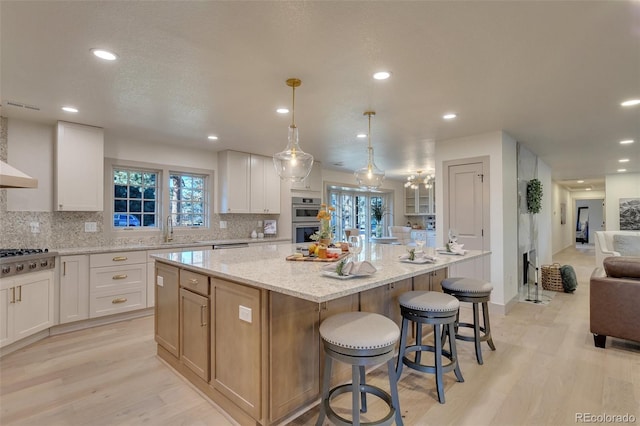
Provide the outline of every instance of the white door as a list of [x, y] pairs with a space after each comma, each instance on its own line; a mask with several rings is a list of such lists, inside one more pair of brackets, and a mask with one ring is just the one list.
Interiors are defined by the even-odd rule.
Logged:
[[[475, 250], [490, 250], [489, 231], [489, 191], [488, 158], [483, 157], [466, 160], [458, 160], [445, 163], [446, 180], [444, 189], [445, 195], [443, 239], [448, 240], [448, 229], [455, 229], [458, 234], [458, 243], [464, 245], [464, 249]], [[463, 267], [464, 263], [459, 265], [456, 271], [450, 271], [458, 275], [472, 276], [488, 278], [488, 265], [484, 265], [486, 258], [479, 262], [469, 262], [468, 267]]]

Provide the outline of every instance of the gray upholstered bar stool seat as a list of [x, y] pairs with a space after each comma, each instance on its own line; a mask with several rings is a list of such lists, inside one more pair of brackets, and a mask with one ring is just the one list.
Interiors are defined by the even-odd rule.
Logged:
[[[454, 337], [454, 326], [459, 307], [459, 301], [454, 297], [440, 292], [424, 291], [411, 291], [400, 295], [399, 300], [403, 321], [401, 330], [400, 347], [396, 370], [397, 376], [399, 380], [404, 365], [418, 371], [435, 374], [438, 399], [440, 403], [445, 403], [443, 377], [444, 373], [454, 371], [458, 382], [464, 382], [457, 359], [456, 343]], [[422, 324], [428, 324], [433, 326], [434, 345], [423, 344], [422, 337]], [[416, 339], [415, 344], [407, 346], [407, 339], [410, 329], [409, 321], [416, 323]], [[422, 363], [421, 355], [425, 351], [434, 353], [434, 363], [427, 365]], [[443, 337], [449, 335], [449, 351], [445, 351]], [[413, 360], [406, 355], [411, 352], [416, 352]], [[443, 357], [449, 360], [448, 364], [443, 364]]]
[[[456, 321], [456, 332], [455, 337], [460, 340], [475, 342], [475, 351], [478, 364], [483, 364], [481, 342], [487, 342], [491, 350], [496, 349], [492, 339], [490, 325], [488, 306], [491, 292], [493, 288], [492, 284], [483, 280], [460, 277], [452, 277], [443, 280], [441, 284], [444, 292], [454, 296], [461, 302], [468, 302], [472, 303], [473, 309], [473, 323], [459, 323], [459, 316]], [[458, 327], [465, 327], [472, 328], [474, 332], [473, 336], [460, 335], [458, 332]], [[479, 308], [480, 304], [482, 305], [483, 325], [481, 326], [479, 322]]]
[[[348, 312], [332, 316], [323, 321], [319, 330], [323, 342], [325, 357], [320, 413], [316, 425], [321, 426], [326, 415], [335, 425], [360, 425], [360, 413], [367, 412], [366, 393], [372, 394], [383, 400], [389, 406], [389, 411], [385, 417], [377, 421], [362, 423], [368, 425], [391, 425], [395, 419], [396, 425], [403, 425], [399, 404], [394, 357], [395, 345], [400, 335], [398, 327], [393, 321], [379, 314], [363, 312]], [[379, 387], [365, 384], [365, 366], [381, 364], [387, 362], [390, 390], [390, 394]], [[333, 359], [352, 365], [352, 382], [329, 389]], [[347, 392], [352, 392], [352, 421], [337, 414], [331, 407], [331, 398]]]

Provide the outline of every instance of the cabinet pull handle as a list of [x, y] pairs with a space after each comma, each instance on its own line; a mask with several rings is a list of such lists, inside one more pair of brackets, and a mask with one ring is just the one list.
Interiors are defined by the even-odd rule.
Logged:
[[21, 302], [22, 300], [21, 295], [22, 297], [22, 293], [21, 290], [22, 286], [18, 286], [17, 289], [18, 287], [18, 297], [16, 301], [17, 302]]
[[15, 287], [11, 287], [12, 296], [10, 302], [10, 303], [14, 303], [16, 302], [15, 297]]
[[67, 261], [63, 262], [63, 276], [66, 276], [66, 262]]
[[114, 275], [112, 278], [113, 280], [117, 280], [126, 279], [128, 277], [127, 274], [122, 274], [118, 275]]
[[190, 278], [192, 279], [189, 279], [189, 283], [196, 285], [198, 284], [198, 280], [194, 278]]
[[117, 298], [112, 300], [112, 304], [118, 304], [127, 302], [127, 298]]
[[201, 326], [207, 326], [206, 317], [206, 305], [201, 305]]
[[113, 257], [112, 259], [114, 262], [125, 261], [128, 259], [126, 256], [115, 256], [117, 257]]

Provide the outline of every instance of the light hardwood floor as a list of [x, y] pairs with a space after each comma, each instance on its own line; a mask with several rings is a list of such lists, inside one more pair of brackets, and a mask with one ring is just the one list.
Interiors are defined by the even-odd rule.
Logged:
[[[574, 294], [555, 293], [548, 306], [520, 302], [508, 316], [491, 315], [492, 333], [497, 350], [493, 352], [483, 343], [484, 366], [476, 364], [471, 343], [458, 341], [458, 351], [465, 382], [458, 384], [449, 372], [445, 381], [446, 404], [437, 403], [433, 376], [405, 370], [399, 384], [401, 407], [406, 425], [575, 425], [577, 413], [635, 415], [635, 424], [640, 423], [640, 344], [609, 338], [605, 350], [595, 348], [589, 331], [588, 284], [594, 261], [592, 249], [571, 247], [558, 254], [553, 261], [574, 265], [580, 284]], [[111, 325], [51, 337], [0, 359], [0, 425], [10, 425], [230, 425], [234, 423], [156, 357], [152, 316]], [[318, 413], [316, 407], [289, 424], [296, 426], [314, 424]], [[368, 381], [387, 387], [385, 368], [368, 374]], [[371, 398], [368, 419], [380, 414], [380, 404]], [[338, 400], [335, 405], [348, 407], [349, 402]]]

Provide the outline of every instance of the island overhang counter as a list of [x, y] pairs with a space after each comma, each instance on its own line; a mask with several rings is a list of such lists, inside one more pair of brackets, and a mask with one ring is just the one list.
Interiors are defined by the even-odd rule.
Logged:
[[[303, 412], [319, 400], [323, 356], [318, 329], [322, 320], [337, 313], [360, 310], [381, 313], [401, 323], [397, 297], [408, 290], [440, 290], [440, 283], [447, 275], [448, 267], [459, 262], [471, 262], [487, 256], [489, 252], [469, 251], [463, 256], [439, 254], [437, 263], [413, 264], [401, 262], [399, 257], [407, 252], [406, 245], [366, 244], [358, 259], [370, 261], [378, 270], [369, 276], [340, 279], [323, 275], [323, 268], [337, 263], [313, 261], [287, 261], [287, 257], [296, 251], [298, 245], [283, 243], [227, 250], [198, 250], [154, 255], [156, 262], [156, 280], [155, 337], [159, 356], [208, 396], [241, 424], [269, 425], [282, 423]], [[351, 375], [349, 368], [336, 368], [332, 377], [334, 384], [343, 381]]]

